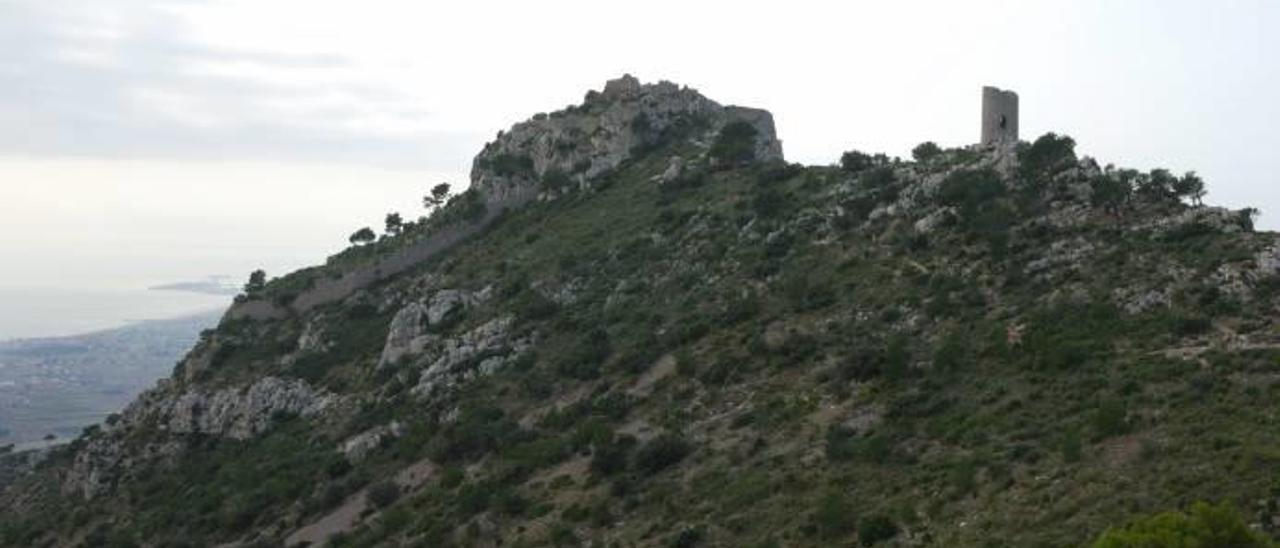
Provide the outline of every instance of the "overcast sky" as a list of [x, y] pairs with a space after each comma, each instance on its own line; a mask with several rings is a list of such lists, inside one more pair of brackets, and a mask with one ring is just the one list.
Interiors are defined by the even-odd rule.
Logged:
[[579, 102], [585, 91], [627, 71], [646, 81], [666, 79], [689, 85], [720, 102], [771, 109], [790, 161], [827, 164], [848, 148], [902, 155], [924, 139], [957, 146], [978, 140], [980, 87], [989, 84], [1018, 90], [1024, 139], [1052, 130], [1075, 136], [1081, 152], [1123, 166], [1199, 171], [1209, 183], [1211, 203], [1262, 208], [1264, 227], [1280, 227], [1280, 141], [1275, 128], [1280, 122], [1280, 1], [1014, 1], [786, 2], [592, 1], [434, 2], [279, 0], [0, 0], [0, 256], [6, 257], [0, 287], [135, 286], [266, 268], [273, 274], [324, 259], [359, 225], [378, 225], [386, 211], [416, 212], [422, 192], [441, 180], [464, 185], [471, 157], [495, 132], [533, 114]]

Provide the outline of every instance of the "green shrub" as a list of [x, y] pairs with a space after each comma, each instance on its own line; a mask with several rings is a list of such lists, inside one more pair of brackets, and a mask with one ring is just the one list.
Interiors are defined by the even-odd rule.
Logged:
[[1123, 402], [1115, 399], [1102, 402], [1094, 412], [1093, 423], [1095, 434], [1101, 438], [1106, 438], [1122, 434], [1127, 431], [1126, 412]]
[[681, 435], [673, 433], [664, 433], [649, 441], [636, 452], [635, 463], [637, 469], [649, 475], [655, 474], [682, 461], [686, 456], [692, 452], [692, 447]]
[[367, 492], [367, 499], [373, 507], [381, 509], [393, 504], [400, 497], [401, 493], [400, 488], [392, 481], [388, 480], [384, 480], [370, 486]]
[[840, 166], [842, 170], [853, 173], [859, 172], [867, 169], [873, 166], [873, 158], [869, 155], [856, 150], [850, 150], [842, 154], [840, 160]]
[[555, 192], [561, 192], [571, 189], [573, 185], [573, 181], [568, 174], [561, 170], [552, 168], [546, 171], [543, 175], [540, 181], [540, 185], [543, 190]]
[[1022, 172], [1026, 176], [1034, 178], [1040, 178], [1053, 175], [1060, 170], [1074, 165], [1077, 159], [1074, 149], [1075, 141], [1069, 136], [1060, 136], [1053, 133], [1048, 133], [1036, 139], [1030, 146], [1019, 151], [1019, 158]]
[[1238, 511], [1228, 503], [1214, 505], [1202, 502], [1194, 503], [1188, 512], [1167, 512], [1139, 519], [1123, 527], [1107, 529], [1093, 544], [1093, 548], [1162, 548], [1166, 547], [1209, 548], [1274, 548], [1279, 544], [1250, 529]]
[[481, 167], [487, 168], [491, 170], [497, 175], [501, 176], [524, 175], [531, 174], [534, 168], [533, 159], [527, 155], [518, 155], [507, 153], [502, 153], [491, 156], [484, 157], [481, 161]]
[[597, 378], [600, 373], [603, 362], [612, 354], [612, 348], [607, 332], [600, 328], [596, 328], [581, 336], [561, 359], [557, 363], [557, 371], [561, 374], [575, 379], [586, 380]]
[[669, 544], [673, 548], [692, 548], [700, 544], [703, 540], [704, 534], [701, 528], [686, 528], [673, 536]]
[[937, 144], [931, 141], [927, 141], [918, 145], [912, 149], [912, 157], [919, 162], [927, 162], [941, 154], [942, 150]]
[[619, 436], [619, 437], [594, 445], [590, 465], [591, 470], [595, 473], [604, 476], [609, 476], [623, 472], [627, 469], [630, 451], [635, 443], [635, 438], [628, 436]]
[[747, 122], [739, 120], [727, 124], [721, 129], [709, 151], [709, 156], [718, 164], [733, 167], [744, 165], [755, 160], [755, 149], [758, 131], [754, 126]]
[[862, 546], [872, 546], [880, 542], [891, 539], [897, 535], [899, 531], [898, 528], [892, 520], [886, 516], [880, 514], [859, 518], [857, 525], [858, 540]]
[[847, 536], [855, 530], [856, 526], [855, 517], [852, 506], [841, 492], [830, 492], [819, 499], [814, 515], [814, 523], [820, 537], [826, 539], [835, 539]]

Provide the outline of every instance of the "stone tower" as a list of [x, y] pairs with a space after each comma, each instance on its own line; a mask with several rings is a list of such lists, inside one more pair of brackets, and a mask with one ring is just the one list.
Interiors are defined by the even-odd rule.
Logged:
[[983, 88], [981, 140], [980, 145], [991, 145], [1004, 142], [1018, 142], [1018, 97], [1015, 92], [1002, 90], [989, 86]]

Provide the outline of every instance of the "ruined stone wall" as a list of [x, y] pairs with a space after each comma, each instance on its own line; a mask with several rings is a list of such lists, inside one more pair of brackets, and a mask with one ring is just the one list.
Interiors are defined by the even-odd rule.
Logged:
[[980, 144], [985, 145], [1017, 142], [1019, 138], [1018, 125], [1018, 95], [1012, 91], [1003, 90], [993, 87], [984, 87], [982, 97], [982, 122]]
[[340, 301], [360, 290], [408, 270], [444, 252], [483, 230], [508, 211], [516, 210], [536, 198], [536, 194], [526, 189], [517, 189], [500, 197], [490, 197], [486, 202], [485, 216], [476, 222], [451, 225], [403, 249], [371, 263], [348, 271], [336, 278], [325, 278], [318, 280], [312, 288], [302, 292], [286, 307], [264, 300], [249, 300], [235, 303], [224, 316], [224, 320], [248, 319], [255, 320], [280, 319], [296, 313], [302, 313], [322, 305]]

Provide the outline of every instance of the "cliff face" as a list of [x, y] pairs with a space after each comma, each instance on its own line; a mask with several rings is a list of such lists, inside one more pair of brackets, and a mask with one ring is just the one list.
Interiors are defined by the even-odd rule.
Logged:
[[474, 188], [423, 226], [336, 256], [326, 264], [275, 279], [203, 337], [170, 378], [32, 470], [28, 458], [1, 459], [0, 545], [272, 545], [308, 541], [350, 546], [710, 545], [1077, 545], [1130, 515], [1172, 508], [1194, 498], [1229, 498], [1265, 529], [1276, 521], [1271, 454], [1280, 443], [1267, 410], [1276, 385], [1280, 238], [1253, 231], [1250, 213], [1182, 203], [1195, 178], [1101, 167], [1061, 138], [944, 151], [912, 161], [849, 154], [840, 167], [785, 165], [768, 113], [717, 105], [687, 88], [623, 78], [574, 108], [519, 124], [488, 145], [475, 162]]

